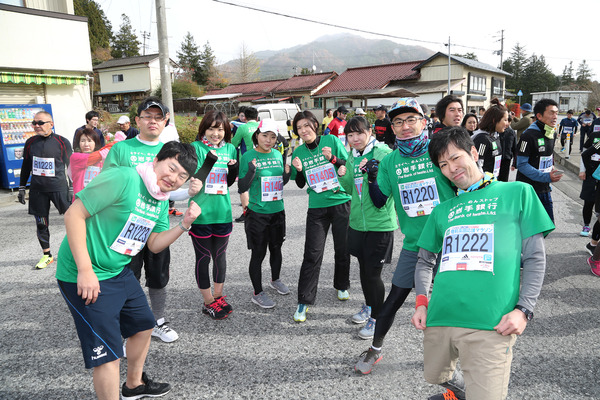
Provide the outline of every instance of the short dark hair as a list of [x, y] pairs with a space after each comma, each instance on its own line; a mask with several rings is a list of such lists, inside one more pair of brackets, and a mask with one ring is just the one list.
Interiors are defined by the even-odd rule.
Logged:
[[313, 113], [307, 110], [306, 110], [297, 113], [294, 117], [293, 124], [293, 128], [294, 132], [298, 133], [297, 123], [302, 119], [306, 119], [312, 124], [313, 130], [316, 134], [317, 133], [319, 125], [319, 123], [317, 119]]
[[88, 112], [87, 112], [85, 116], [86, 122], [91, 120], [91, 119], [95, 117], [99, 118], [100, 116], [98, 112], [93, 110]]
[[567, 114], [574, 114], [574, 111], [571, 109], [567, 111]]
[[86, 136], [90, 138], [94, 141], [95, 145], [93, 151], [98, 151], [101, 147], [101, 143], [100, 138], [97, 132], [90, 128], [83, 128], [85, 129], [80, 129], [76, 131], [75, 139], [75, 143], [73, 143], [73, 149], [77, 152], [81, 152], [80, 145], [79, 147], [80, 140], [82, 136]]
[[461, 99], [455, 95], [448, 95], [439, 100], [436, 105], [435, 110], [436, 113], [441, 122], [443, 122], [445, 118], [445, 116], [446, 110], [450, 103], [457, 102], [464, 108], [463, 103]]
[[355, 116], [349, 120], [344, 128], [344, 132], [347, 136], [348, 132], [358, 132], [369, 131], [370, 126], [368, 122], [364, 117], [360, 116]]
[[481, 110], [486, 111], [485, 107], [479, 107], [479, 111], [483, 111]]
[[247, 107], [248, 106], [240, 106], [238, 110], [238, 114], [241, 113], [245, 113], [245, 111]]
[[450, 144], [469, 153], [474, 145], [474, 143], [465, 127], [458, 126], [456, 127], [446, 127], [431, 137], [428, 149], [431, 160], [435, 166], [439, 168], [439, 157], [446, 152]]
[[206, 130], [213, 126], [217, 126], [217, 127], [222, 125], [225, 132], [223, 140], [228, 144], [231, 140], [231, 127], [227, 117], [224, 113], [216, 110], [212, 110], [205, 114], [199, 126], [198, 130], [198, 134], [195, 140], [197, 141], [201, 141], [205, 134]]
[[198, 162], [196, 152], [192, 145], [175, 141], [166, 142], [156, 156], [157, 161], [161, 161], [170, 158], [175, 158], [186, 171], [189, 175], [188, 179], [194, 174], [198, 166]]
[[258, 116], [258, 111], [256, 108], [252, 107], [248, 107], [244, 110], [244, 114], [247, 120], [256, 120]]
[[508, 109], [502, 105], [492, 105], [484, 114], [479, 122], [478, 128], [489, 133], [493, 133], [496, 131], [496, 127], [497, 123], [501, 121]]
[[536, 116], [536, 119], [538, 113], [542, 115], [549, 106], [554, 106], [558, 107], [558, 103], [555, 101], [551, 99], [545, 98], [538, 100], [535, 105], [533, 111]]

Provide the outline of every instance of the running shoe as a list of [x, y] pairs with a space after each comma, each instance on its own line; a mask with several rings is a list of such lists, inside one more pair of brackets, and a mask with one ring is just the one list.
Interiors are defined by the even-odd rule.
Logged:
[[244, 212], [239, 216], [241, 217], [235, 218], [235, 222], [239, 222], [240, 223], [245, 222], [246, 217], [246, 213]]
[[229, 313], [228, 313], [222, 308], [217, 300], [216, 299], [213, 303], [206, 305], [205, 303], [202, 308], [202, 313], [209, 315], [212, 319], [216, 320], [220, 320], [225, 318], [228, 317]]
[[565, 148], [563, 147], [560, 151], [560, 152], [564, 152]]
[[225, 297], [228, 297], [224, 295], [223, 296], [215, 297], [215, 301], [217, 301], [223, 310], [228, 314], [232, 312], [233, 310], [232, 306], [228, 303], [226, 302]]
[[600, 261], [596, 261], [591, 258], [593, 257], [589, 257], [587, 261], [587, 262], [590, 267], [592, 274], [593, 274], [600, 277]]
[[360, 331], [359, 329], [358, 335], [361, 339], [365, 339], [365, 340], [373, 338], [376, 324], [376, 320], [372, 318], [369, 318], [367, 323]]
[[590, 233], [590, 227], [588, 226], [583, 226], [583, 227], [580, 233], [580, 236], [585, 237], [589, 237]]
[[363, 304], [361, 310], [357, 313], [355, 314], [351, 317], [351, 321], [356, 324], [360, 324], [366, 322], [369, 318], [371, 314], [371, 307], [367, 306], [368, 305]]
[[465, 399], [458, 398], [452, 390], [448, 389], [445, 393], [443, 393], [432, 396], [429, 397], [428, 400], [463, 400]]
[[302, 322], [306, 321], [306, 313], [308, 309], [308, 305], [304, 304], [298, 304], [296, 312], [295, 312], [293, 317], [294, 321], [298, 322]]
[[166, 322], [164, 318], [160, 318], [162, 319], [157, 320], [155, 327], [154, 327], [151, 335], [160, 338], [163, 342], [168, 343], [172, 342], [178, 339], [179, 337], [177, 333], [169, 327], [168, 322]]
[[585, 246], [586, 248], [586, 250], [592, 257], [596, 248], [596, 246], [594, 246], [590, 243], [589, 243]]
[[288, 287], [279, 279], [277, 279], [277, 280], [269, 282], [269, 286], [274, 289], [281, 295], [286, 295], [290, 293], [290, 291]]
[[171, 215], [176, 216], [182, 216], [183, 214], [183, 213], [174, 208], [170, 208], [168, 213]]
[[261, 307], [261, 308], [268, 309], [275, 307], [275, 304], [273, 300], [269, 298], [267, 294], [263, 291], [258, 294], [252, 296], [251, 301]]
[[123, 383], [122, 388], [122, 399], [127, 400], [132, 400], [139, 399], [145, 397], [160, 397], [168, 393], [171, 389], [171, 385], [167, 383], [161, 383], [155, 382], [148, 378], [145, 372], [142, 372], [142, 378], [143, 384], [131, 389], [126, 386], [126, 383]]
[[368, 350], [361, 353], [359, 360], [354, 367], [355, 371], [365, 375], [370, 373], [374, 365], [379, 362], [382, 358], [381, 351], [379, 350], [374, 350], [371, 346]]
[[43, 256], [40, 260], [36, 265], [35, 268], [38, 269], [43, 269], [45, 268], [53, 262], [53, 257], [49, 255], [43, 255]]
[[349, 294], [348, 290], [338, 290], [337, 292], [337, 296], [340, 301], [345, 301], [349, 299]]

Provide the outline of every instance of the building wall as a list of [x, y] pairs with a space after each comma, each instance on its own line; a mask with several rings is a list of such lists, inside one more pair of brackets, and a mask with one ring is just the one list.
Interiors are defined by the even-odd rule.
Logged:
[[74, 133], [77, 128], [85, 124], [85, 113], [91, 110], [91, 104], [89, 86], [85, 85], [46, 85], [46, 103], [51, 104], [54, 117], [55, 132], [67, 138], [71, 142]]
[[[135, 65], [137, 66], [116, 67], [99, 71], [99, 77], [101, 93], [128, 92], [147, 91], [152, 89], [152, 81], [150, 69], [145, 65]], [[119, 75], [123, 74], [123, 81], [121, 82], [113, 83], [113, 75]], [[160, 86], [160, 76], [158, 85]]]
[[[447, 58], [441, 57], [437, 57], [420, 69], [421, 77], [418, 81], [431, 81], [448, 80], [448, 62]], [[452, 61], [451, 64], [451, 79], [460, 79], [466, 76], [463, 65]]]
[[27, 0], [26, 3], [28, 8], [57, 12], [70, 14], [74, 14], [73, 0]]
[[564, 113], [568, 110], [571, 109], [578, 113], [583, 112], [587, 106], [589, 93], [577, 91], [554, 91], [550, 92], [532, 93], [532, 106], [535, 106], [536, 102], [544, 98], [548, 98], [556, 101], [559, 105], [559, 112]]

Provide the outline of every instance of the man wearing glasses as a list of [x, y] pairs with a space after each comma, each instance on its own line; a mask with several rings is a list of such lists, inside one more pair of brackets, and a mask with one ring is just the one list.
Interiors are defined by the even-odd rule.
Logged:
[[72, 150], [70, 142], [65, 138], [52, 132], [53, 124], [52, 116], [43, 110], [34, 115], [32, 123], [36, 135], [29, 138], [25, 143], [18, 198], [22, 204], [26, 204], [25, 197], [25, 189], [28, 179], [32, 175], [29, 200], [29, 214], [34, 215], [36, 222], [38, 240], [42, 248], [43, 256], [34, 268], [39, 269], [45, 268], [54, 261], [50, 248], [49, 218], [50, 202], [56, 207], [60, 214], [64, 214], [70, 205], [68, 193], [68, 185], [65, 170], [68, 166]]
[[[165, 127], [169, 118], [168, 110], [157, 97], [147, 97], [138, 107], [136, 121], [140, 133], [132, 139], [118, 142], [111, 149], [107, 156], [103, 166], [103, 170], [121, 166], [134, 167], [144, 163], [153, 161], [164, 144], [158, 139]], [[153, 330], [152, 335], [168, 343], [178, 339], [178, 334], [170, 328], [165, 318], [166, 298], [166, 286], [169, 280], [170, 252], [169, 247], [158, 253], [153, 253], [145, 246], [136, 256], [132, 257], [129, 267], [134, 273], [135, 277], [139, 280], [141, 276], [142, 267], [144, 267], [151, 307], [156, 320], [156, 325]]]
[[[414, 286], [414, 276], [418, 252], [417, 241], [434, 207], [456, 195], [449, 182], [432, 162], [428, 153], [429, 141], [424, 131], [427, 125], [422, 108], [414, 98], [401, 98], [393, 104], [388, 114], [391, 120], [392, 128], [396, 136], [396, 149], [384, 158], [378, 166], [373, 159], [365, 164], [369, 177], [369, 193], [375, 206], [382, 207], [391, 195], [393, 197], [401, 230], [404, 235], [403, 246], [392, 281], [392, 287], [380, 311], [376, 322], [372, 345], [369, 349], [361, 354], [355, 370], [363, 374], [369, 374], [375, 364], [382, 358], [381, 349], [385, 336], [393, 323], [396, 313], [402, 305]], [[371, 181], [372, 175], [377, 177]]]

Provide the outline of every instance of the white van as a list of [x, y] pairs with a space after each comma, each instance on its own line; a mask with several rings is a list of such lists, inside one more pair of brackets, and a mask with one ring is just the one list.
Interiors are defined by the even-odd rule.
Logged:
[[275, 120], [281, 135], [287, 138], [292, 138], [288, 134], [286, 121], [289, 120], [293, 121], [294, 117], [300, 110], [299, 106], [297, 104], [287, 103], [271, 103], [269, 104], [256, 105], [254, 106], [258, 111], [258, 121], [267, 118]]

